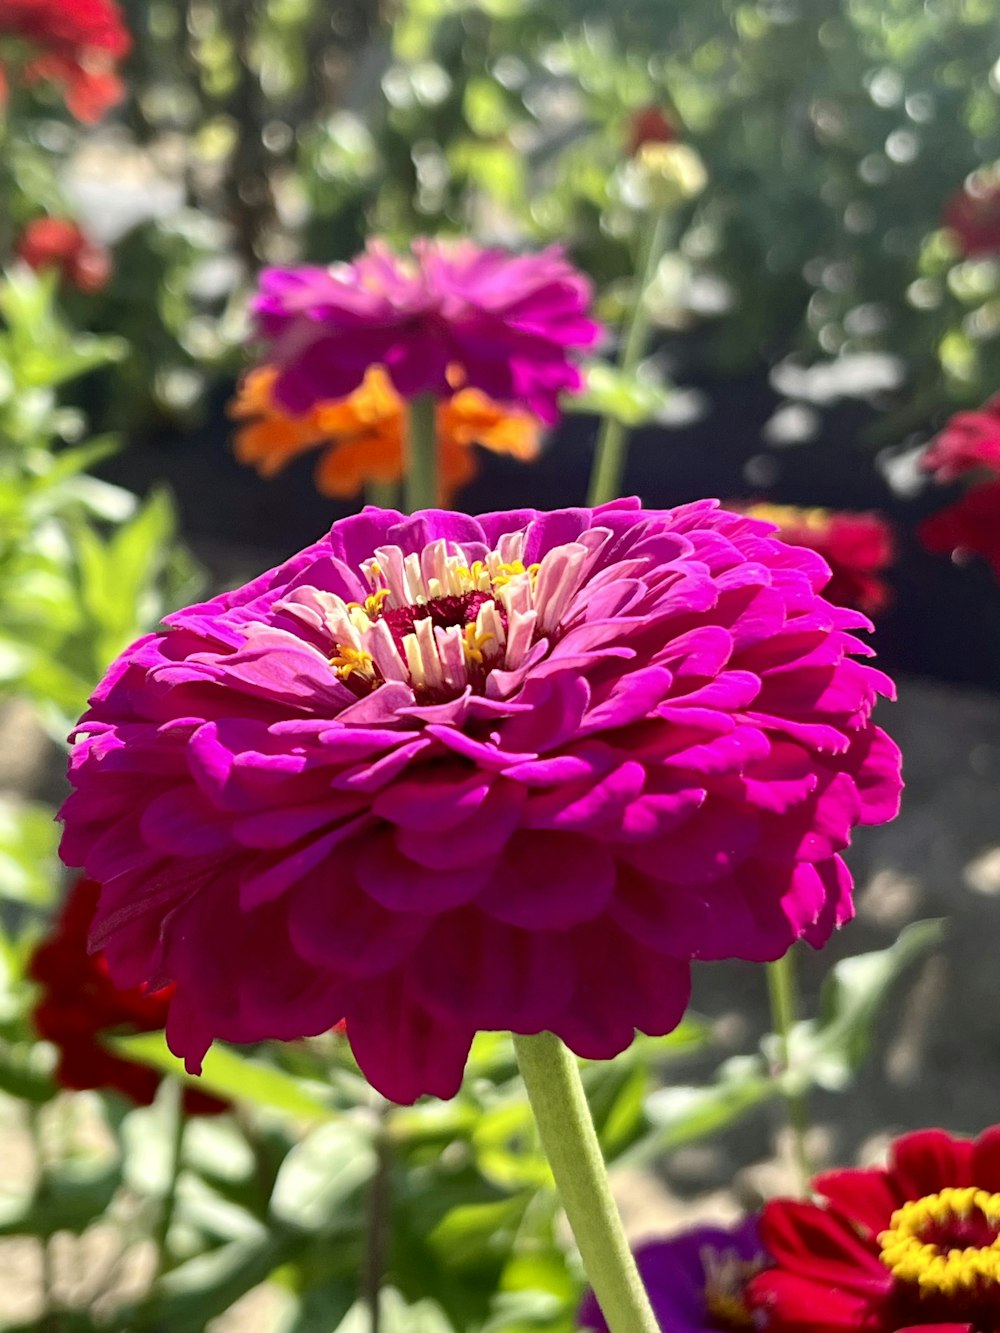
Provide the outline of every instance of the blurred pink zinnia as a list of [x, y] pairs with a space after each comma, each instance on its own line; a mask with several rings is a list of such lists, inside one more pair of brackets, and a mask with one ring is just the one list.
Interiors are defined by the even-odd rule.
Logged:
[[947, 483], [978, 469], [987, 469], [1000, 474], [1000, 395], [996, 395], [978, 409], [958, 412], [952, 416], [924, 453], [921, 460], [922, 467], [933, 474], [936, 480]]
[[113, 664], [76, 731], [62, 853], [104, 884], [94, 934], [120, 984], [175, 982], [167, 1039], [195, 1070], [213, 1038], [243, 1041], [319, 1034], [343, 1018], [358, 1062], [374, 1086], [398, 1101], [456, 1092], [476, 1029], [551, 1030], [583, 1057], [610, 1058], [629, 1044], [636, 1028], [657, 1035], [673, 1029], [687, 1005], [690, 959], [776, 959], [800, 936], [819, 946], [852, 911], [850, 876], [839, 855], [855, 826], [893, 816], [900, 789], [898, 749], [870, 719], [875, 698], [892, 683], [856, 657], [870, 651], [850, 633], [869, 622], [820, 596], [830, 572], [816, 553], [777, 541], [770, 525], [702, 503], [656, 512], [620, 500], [600, 508], [469, 516], [432, 510], [409, 517], [372, 508], [337, 523], [325, 538], [245, 587], [175, 614]]
[[460, 387], [477, 388], [495, 401], [516, 403], [545, 422], [557, 421], [559, 393], [581, 387], [581, 373], [568, 357], [570, 349], [590, 346], [601, 330], [586, 314], [592, 292], [586, 278], [569, 264], [558, 247], [519, 257], [498, 249], [481, 249], [468, 241], [449, 243], [424, 238], [413, 242], [412, 255], [403, 259], [376, 241], [350, 264], [265, 270], [254, 305], [259, 335], [266, 346], [266, 360], [281, 370], [274, 390], [279, 401], [292, 413], [304, 413], [320, 401], [347, 396], [361, 384], [370, 365], [381, 364], [404, 399], [427, 393], [448, 398]]

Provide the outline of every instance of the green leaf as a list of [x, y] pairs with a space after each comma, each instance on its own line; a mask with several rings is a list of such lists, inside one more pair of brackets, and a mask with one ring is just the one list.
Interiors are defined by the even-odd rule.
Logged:
[[636, 427], [655, 421], [668, 405], [675, 392], [673, 386], [654, 383], [646, 379], [626, 375], [617, 368], [602, 362], [592, 362], [585, 366], [585, 386], [580, 392], [564, 396], [561, 405], [566, 412], [590, 413], [611, 418], [630, 428]]
[[835, 964], [822, 989], [819, 1018], [798, 1023], [790, 1034], [788, 1082], [800, 1088], [813, 1083], [832, 1091], [843, 1089], [853, 1080], [869, 1050], [875, 1021], [894, 984], [909, 967], [932, 951], [943, 939], [944, 923], [937, 919], [908, 925], [889, 948], [846, 958]]
[[485, 1260], [490, 1261], [502, 1258], [511, 1245], [533, 1194], [526, 1192], [504, 1200], [460, 1205], [449, 1210], [429, 1234], [428, 1241], [446, 1267], [457, 1269], [481, 1266]]
[[319, 1126], [291, 1149], [278, 1172], [271, 1200], [272, 1213], [284, 1225], [307, 1231], [325, 1229], [336, 1223], [339, 1210], [344, 1208], [354, 1193], [371, 1178], [377, 1168], [377, 1154], [372, 1141], [373, 1126], [344, 1119]]
[[66, 1160], [47, 1172], [32, 1196], [26, 1199], [0, 1201], [0, 1235], [23, 1235], [50, 1236], [59, 1231], [68, 1231], [79, 1234], [105, 1213], [122, 1180], [119, 1163], [105, 1159], [82, 1158]]
[[[453, 1326], [436, 1302], [425, 1300], [409, 1305], [397, 1291], [386, 1287], [381, 1293], [380, 1304], [380, 1326], [383, 1333], [456, 1333]], [[337, 1327], [335, 1333], [369, 1333], [371, 1326], [371, 1313], [365, 1303], [359, 1302], [354, 1305], [345, 1318]]]
[[42, 804], [0, 799], [0, 898], [26, 903], [39, 907], [48, 907], [54, 902], [61, 884], [57, 851], [59, 832], [51, 808]]
[[294, 1258], [304, 1243], [303, 1237], [280, 1229], [269, 1236], [234, 1242], [187, 1261], [165, 1276], [155, 1292], [132, 1308], [118, 1312], [118, 1327], [155, 1330], [160, 1333], [203, 1333], [207, 1322], [222, 1314], [244, 1295], [269, 1277], [276, 1268]]
[[634, 1165], [653, 1160], [664, 1152], [718, 1133], [736, 1122], [750, 1111], [780, 1094], [780, 1084], [769, 1075], [764, 1059], [757, 1056], [739, 1056], [724, 1062], [717, 1072], [715, 1080], [708, 1086], [678, 1086], [659, 1089], [647, 1099], [646, 1112], [653, 1129], [618, 1160]]
[[182, 1062], [169, 1051], [162, 1033], [154, 1032], [129, 1036], [105, 1038], [106, 1044], [119, 1053], [182, 1079], [191, 1086], [236, 1102], [242, 1102], [279, 1111], [289, 1115], [312, 1120], [331, 1117], [333, 1109], [303, 1083], [272, 1065], [216, 1043], [205, 1056], [202, 1075], [196, 1077], [185, 1074]]

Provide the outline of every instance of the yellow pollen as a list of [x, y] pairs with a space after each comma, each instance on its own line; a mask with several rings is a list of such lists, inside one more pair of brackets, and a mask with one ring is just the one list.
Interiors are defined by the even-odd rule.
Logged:
[[374, 660], [372, 654], [363, 649], [355, 648], [349, 645], [337, 644], [335, 654], [330, 658], [330, 663], [339, 677], [344, 680], [356, 673], [367, 679], [374, 678]]
[[477, 633], [475, 624], [467, 624], [464, 629], [463, 652], [467, 661], [478, 664], [482, 664], [484, 660], [483, 649], [487, 643], [496, 637], [491, 633]]
[[381, 613], [382, 604], [386, 598], [390, 596], [390, 590], [386, 588], [381, 588], [370, 594], [365, 600], [363, 605], [357, 602], [347, 603], [348, 610], [363, 610], [370, 620], [376, 619]]
[[540, 566], [537, 562], [526, 568], [519, 559], [512, 562], [500, 565], [497, 573], [493, 576], [492, 581], [495, 587], [503, 587], [515, 577], [527, 573], [533, 580], [537, 575]]
[[968, 1219], [977, 1211], [989, 1225], [1000, 1230], [1000, 1196], [975, 1187], [949, 1188], [905, 1204], [892, 1215], [889, 1228], [878, 1236], [881, 1260], [897, 1280], [917, 1284], [922, 1295], [956, 1296], [989, 1285], [1000, 1285], [1000, 1234], [987, 1246], [950, 1247], [946, 1249], [924, 1239], [929, 1227], [944, 1227]]
[[700, 1255], [705, 1276], [705, 1298], [706, 1310], [713, 1322], [729, 1328], [753, 1328], [753, 1317], [743, 1297], [743, 1293], [747, 1283], [763, 1267], [760, 1260], [743, 1260], [735, 1250], [721, 1251], [706, 1245]]
[[803, 527], [819, 532], [823, 531], [830, 525], [830, 512], [820, 507], [805, 508], [763, 502], [749, 507], [746, 512], [750, 516], [774, 523], [780, 528]]

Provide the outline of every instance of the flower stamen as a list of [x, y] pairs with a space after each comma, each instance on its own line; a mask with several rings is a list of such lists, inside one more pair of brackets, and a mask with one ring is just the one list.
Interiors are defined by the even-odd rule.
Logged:
[[734, 1250], [721, 1251], [705, 1245], [699, 1253], [705, 1277], [705, 1307], [714, 1327], [731, 1330], [754, 1327], [754, 1320], [743, 1293], [749, 1280], [759, 1272], [762, 1266], [761, 1260], [746, 1261]]
[[889, 1228], [878, 1236], [881, 1261], [898, 1281], [918, 1286], [921, 1297], [962, 1295], [988, 1287], [1000, 1287], [1000, 1196], [975, 1187], [949, 1188], [907, 1203], [893, 1213]]

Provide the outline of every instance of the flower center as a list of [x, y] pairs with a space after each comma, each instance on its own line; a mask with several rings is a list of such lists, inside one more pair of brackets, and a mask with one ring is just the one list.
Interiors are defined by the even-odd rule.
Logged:
[[388, 682], [408, 683], [421, 703], [445, 702], [469, 690], [485, 694], [489, 675], [497, 669], [516, 674], [536, 643], [558, 632], [584, 579], [595, 535], [551, 549], [538, 564], [526, 566], [521, 557], [521, 534], [513, 534], [492, 551], [478, 547], [474, 556], [455, 543], [437, 540], [418, 553], [404, 554], [397, 546], [382, 547], [360, 567], [371, 589], [364, 602], [345, 602], [335, 594], [304, 586], [294, 590], [278, 605], [331, 645], [328, 656], [333, 671], [359, 698]]
[[744, 1261], [735, 1250], [719, 1251], [707, 1246], [700, 1251], [705, 1280], [704, 1292], [706, 1312], [713, 1328], [726, 1331], [752, 1328], [755, 1321], [743, 1295], [747, 1282], [763, 1267], [760, 1260]]
[[1000, 1307], [1000, 1194], [991, 1194], [977, 1187], [949, 1188], [905, 1204], [892, 1215], [889, 1228], [878, 1236], [881, 1260], [896, 1280], [917, 1297], [920, 1309], [926, 1312], [928, 1304], [934, 1307], [935, 1318], [941, 1311], [958, 1319], [982, 1319], [987, 1310], [993, 1315]]

